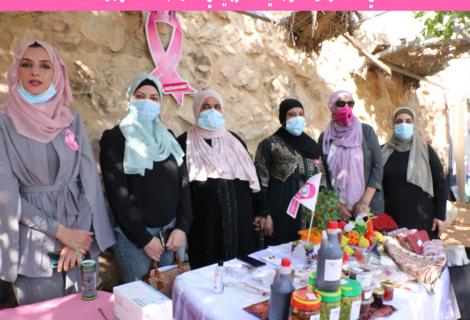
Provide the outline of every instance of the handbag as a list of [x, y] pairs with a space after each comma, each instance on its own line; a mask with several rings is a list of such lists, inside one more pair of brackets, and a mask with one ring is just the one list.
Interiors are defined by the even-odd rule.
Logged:
[[181, 258], [179, 254], [175, 251], [174, 255], [176, 259], [176, 265], [167, 266], [159, 268], [157, 261], [152, 261], [148, 275], [144, 277], [144, 281], [157, 290], [161, 292], [171, 299], [172, 295], [173, 284], [177, 276], [181, 274], [190, 270], [190, 267], [188, 262], [183, 263]]

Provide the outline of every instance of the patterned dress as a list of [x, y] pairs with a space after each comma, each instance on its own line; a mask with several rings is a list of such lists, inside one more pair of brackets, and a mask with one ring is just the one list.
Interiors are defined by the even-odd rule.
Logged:
[[322, 172], [321, 186], [320, 191], [327, 186], [325, 171], [320, 157], [317, 159], [311, 159], [304, 157], [288, 144], [277, 134], [274, 134], [262, 141], [258, 147], [255, 160], [255, 164], [261, 185], [261, 191], [257, 196], [255, 209], [258, 215], [270, 215], [273, 221], [274, 231], [272, 237], [266, 239], [267, 244], [272, 245], [284, 243], [299, 239], [298, 231], [307, 227], [309, 222], [306, 213], [306, 208], [302, 206], [295, 220], [285, 213], [292, 198], [308, 179], [317, 173]]

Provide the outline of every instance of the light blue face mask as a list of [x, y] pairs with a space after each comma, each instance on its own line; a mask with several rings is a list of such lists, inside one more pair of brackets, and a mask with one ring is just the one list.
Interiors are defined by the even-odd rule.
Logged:
[[395, 124], [394, 127], [394, 132], [395, 136], [402, 140], [407, 140], [411, 139], [414, 133], [414, 128], [413, 124], [405, 123], [401, 123], [399, 124]]
[[211, 110], [207, 110], [200, 113], [199, 118], [197, 123], [199, 127], [211, 131], [215, 131], [223, 127], [224, 125], [224, 119], [222, 114], [218, 111], [213, 108], [209, 109]]
[[160, 104], [151, 100], [147, 99], [139, 99], [130, 102], [130, 112], [136, 114], [138, 122], [150, 122], [154, 120], [160, 113]]
[[289, 133], [295, 136], [300, 136], [305, 128], [306, 124], [305, 119], [303, 116], [299, 116], [291, 118], [290, 119], [286, 121], [286, 128]]
[[17, 88], [17, 91], [22, 98], [27, 102], [32, 105], [38, 105], [43, 104], [47, 102], [56, 95], [57, 91], [52, 82], [51, 84], [47, 90], [46, 90], [42, 93], [38, 95], [33, 94], [28, 91], [21, 85]]

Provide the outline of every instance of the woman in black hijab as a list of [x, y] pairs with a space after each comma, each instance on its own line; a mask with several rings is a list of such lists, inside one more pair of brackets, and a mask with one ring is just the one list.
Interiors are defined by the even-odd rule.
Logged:
[[[300, 101], [293, 99], [286, 99], [280, 104], [279, 113], [279, 120], [282, 126], [272, 135], [261, 142], [257, 148], [255, 164], [261, 185], [261, 191], [257, 197], [256, 206], [256, 216], [266, 216], [264, 230], [267, 237], [267, 244], [272, 245], [284, 243], [298, 239], [298, 231], [307, 227], [309, 222], [306, 215], [302, 213], [303, 207], [300, 208], [296, 218], [291, 218], [286, 212], [291, 199], [309, 178], [320, 172], [324, 173], [324, 167], [321, 161], [321, 149], [317, 142], [303, 132], [305, 128], [304, 108]], [[321, 182], [321, 186], [326, 186], [325, 176], [323, 173]]]

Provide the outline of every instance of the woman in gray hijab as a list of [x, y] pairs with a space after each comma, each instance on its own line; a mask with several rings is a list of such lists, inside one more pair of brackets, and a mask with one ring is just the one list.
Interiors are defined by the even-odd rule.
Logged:
[[400, 227], [414, 228], [426, 230], [431, 238], [437, 238], [445, 229], [447, 189], [442, 166], [437, 155], [431, 146], [423, 143], [417, 134], [416, 125], [416, 116], [413, 110], [407, 107], [400, 107], [393, 113], [393, 133], [391, 138], [382, 148], [382, 153], [384, 166], [383, 187], [385, 202], [385, 212], [392, 216]]

